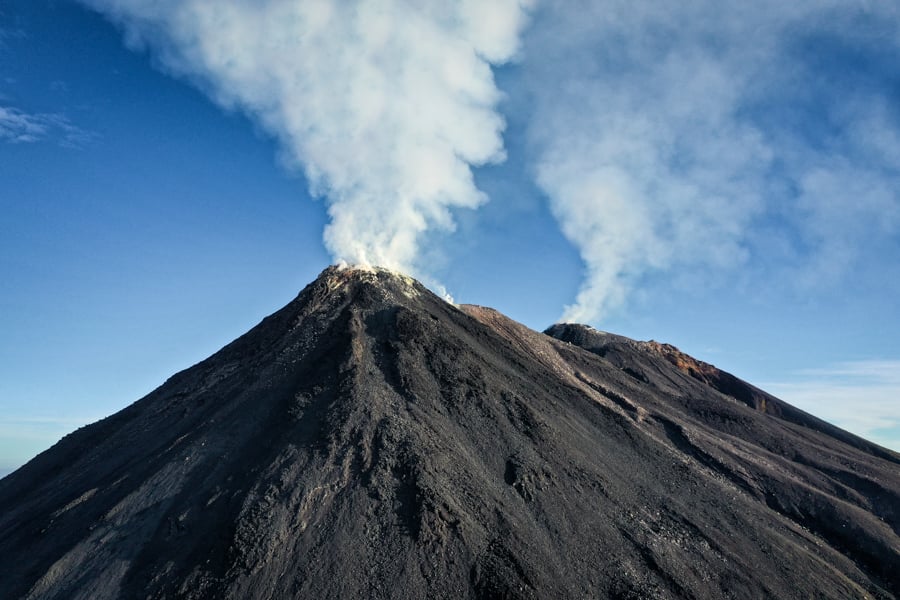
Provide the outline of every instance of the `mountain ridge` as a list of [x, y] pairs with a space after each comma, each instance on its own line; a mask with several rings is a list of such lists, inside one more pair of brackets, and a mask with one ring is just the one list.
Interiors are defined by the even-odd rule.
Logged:
[[826, 433], [854, 446], [875, 454], [887, 460], [897, 462], [898, 453], [849, 432], [793, 406], [722, 369], [686, 354], [671, 344], [654, 341], [638, 341], [619, 335], [597, 330], [587, 325], [570, 323], [556, 323], [543, 332], [560, 340], [574, 344], [602, 357], [616, 361], [622, 370], [640, 380], [645, 378], [642, 374], [620, 360], [619, 354], [614, 351], [617, 346], [630, 346], [646, 350], [663, 358], [682, 372], [724, 394], [755, 409]]
[[844, 438], [772, 412], [780, 401], [769, 396], [763, 410], [715, 388], [714, 372], [673, 363], [674, 351], [616, 337], [599, 344], [587, 329], [561, 325], [539, 334], [487, 307], [448, 304], [414, 280], [386, 270], [328, 268], [290, 303], [204, 361], [174, 375], [155, 391], [116, 414], [72, 434], [0, 482], [0, 551], [18, 560], [0, 579], [0, 597], [42, 598], [509, 597], [702, 597], [897, 597], [900, 456], [849, 434]]

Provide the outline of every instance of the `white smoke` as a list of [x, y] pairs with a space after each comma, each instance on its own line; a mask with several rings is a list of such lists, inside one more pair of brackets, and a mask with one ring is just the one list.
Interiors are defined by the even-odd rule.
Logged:
[[[624, 303], [631, 292], [658, 273], [703, 279], [705, 271], [748, 270], [778, 264], [782, 279], [808, 286], [842, 277], [877, 230], [883, 239], [900, 231], [900, 138], [895, 102], [881, 87], [840, 80], [838, 72], [859, 70], [857, 65], [816, 65], [820, 53], [803, 44], [842, 45], [870, 56], [886, 49], [900, 54], [900, 4], [830, 0], [665, 3], [648, 0], [541, 0], [524, 41], [521, 68], [506, 77], [527, 125], [536, 177], [564, 234], [579, 249], [587, 274], [565, 320], [596, 321]], [[476, 207], [486, 200], [473, 181], [472, 168], [505, 159], [498, 91], [491, 67], [516, 57], [531, 0], [81, 0], [121, 25], [132, 44], [149, 46], [169, 70], [190, 78], [223, 106], [245, 111], [281, 141], [287, 161], [304, 170], [315, 194], [326, 197], [330, 219], [323, 238], [334, 259], [428, 275], [420, 251], [429, 231], [454, 229], [453, 209]], [[807, 130], [806, 118], [822, 121]]]
[[[681, 3], [623, 0], [545, 0], [525, 41], [522, 64], [527, 90], [536, 100], [530, 126], [538, 180], [566, 237], [579, 249], [587, 272], [575, 303], [566, 310], [564, 320], [596, 321], [623, 304], [631, 291], [654, 273], [736, 269], [765, 253], [771, 262], [794, 267], [797, 282], [820, 280], [852, 265], [856, 250], [873, 231], [897, 232], [900, 222], [898, 122], [889, 97], [875, 86], [850, 84], [839, 79], [859, 66], [809, 64], [823, 58], [803, 44], [862, 49], [863, 56], [898, 48], [900, 24], [898, 4], [823, 0], [728, 2], [709, 0]], [[821, 121], [812, 128], [829, 133], [822, 139], [808, 139], [800, 114]], [[773, 256], [778, 243], [785, 245], [784, 256]], [[778, 240], [762, 239], [762, 230]]]
[[287, 159], [304, 170], [315, 194], [326, 196], [331, 221], [324, 234], [327, 248], [337, 260], [416, 272], [417, 250], [425, 232], [432, 228], [453, 229], [452, 208], [479, 206], [486, 199], [474, 184], [470, 167], [503, 160], [503, 119], [495, 108], [500, 97], [490, 66], [510, 60], [516, 54], [519, 34], [525, 22], [528, 0], [215, 0], [81, 0], [123, 26], [132, 45], [149, 45], [168, 69], [193, 79], [222, 106], [243, 110], [281, 141]]

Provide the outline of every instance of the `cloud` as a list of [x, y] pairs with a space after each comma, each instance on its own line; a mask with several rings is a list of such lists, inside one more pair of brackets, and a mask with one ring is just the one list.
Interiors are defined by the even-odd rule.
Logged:
[[900, 452], [900, 416], [897, 411], [897, 405], [900, 398], [900, 360], [871, 360], [840, 363], [826, 369], [806, 370], [797, 373], [792, 381], [765, 383], [763, 388], [790, 403], [860, 436]]
[[31, 143], [49, 139], [55, 140], [62, 147], [80, 148], [94, 139], [94, 135], [74, 125], [62, 115], [50, 113], [28, 113], [9, 106], [0, 106], [0, 140], [9, 143]]
[[25, 143], [37, 141], [47, 136], [49, 132], [56, 124], [56, 119], [49, 115], [34, 115], [28, 114], [14, 108], [0, 106], [0, 139], [13, 143]]
[[287, 162], [303, 169], [315, 194], [326, 196], [331, 220], [323, 237], [335, 260], [378, 265], [415, 272], [418, 248], [428, 230], [454, 228], [452, 209], [477, 207], [486, 200], [474, 183], [471, 167], [505, 159], [501, 135], [506, 124], [496, 109], [500, 96], [490, 66], [513, 59], [526, 17], [527, 0], [460, 0], [455, 2], [392, 0], [336, 1], [246, 0], [81, 0], [122, 26], [132, 46], [150, 46], [167, 69], [193, 80], [222, 106], [244, 111], [281, 142]]
[[900, 141], [893, 66], [900, 57], [900, 14], [894, 4], [826, 1], [723, 3], [707, 0], [678, 4], [651, 2], [547, 0], [535, 15], [534, 24], [524, 41], [521, 91], [534, 98], [530, 136], [536, 176], [566, 237], [578, 248], [585, 265], [585, 279], [574, 304], [566, 309], [565, 320], [596, 321], [623, 305], [634, 288], [653, 274], [699, 272], [734, 273], [758, 262], [781, 265], [783, 280], [795, 279], [801, 288], [832, 284], [852, 269], [873, 239], [884, 240], [899, 232]]

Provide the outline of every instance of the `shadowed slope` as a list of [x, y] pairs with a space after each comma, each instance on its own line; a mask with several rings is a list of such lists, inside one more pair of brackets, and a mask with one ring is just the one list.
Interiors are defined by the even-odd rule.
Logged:
[[[116, 415], [73, 433], [0, 483], [0, 554], [18, 557], [0, 576], [0, 597], [61, 598], [167, 597], [206, 598], [446, 598], [895, 597], [898, 592], [898, 456], [819, 422], [785, 417], [790, 407], [768, 396], [765, 411], [685, 372], [658, 351], [627, 340], [612, 350], [577, 339], [582, 348], [527, 329], [487, 308], [448, 305], [412, 280], [387, 271], [329, 268], [286, 307], [210, 358], [173, 377], [153, 393]], [[565, 326], [549, 333], [566, 339]]]

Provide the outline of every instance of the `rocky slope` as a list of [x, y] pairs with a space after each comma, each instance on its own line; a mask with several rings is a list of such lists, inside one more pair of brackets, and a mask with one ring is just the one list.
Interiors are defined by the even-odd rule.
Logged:
[[900, 456], [839, 430], [667, 345], [637, 342], [577, 325], [559, 325], [539, 334], [488, 308], [449, 305], [412, 280], [388, 271], [329, 268], [285, 307], [210, 358], [174, 376], [152, 393], [124, 410], [70, 435], [0, 482], [0, 598], [896, 598], [900, 592]]

